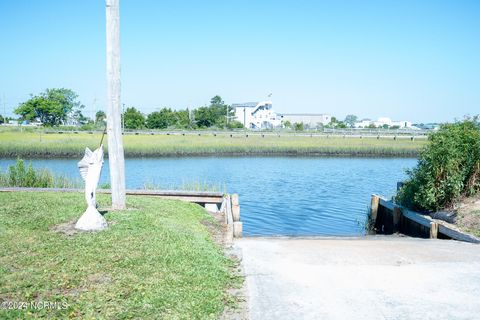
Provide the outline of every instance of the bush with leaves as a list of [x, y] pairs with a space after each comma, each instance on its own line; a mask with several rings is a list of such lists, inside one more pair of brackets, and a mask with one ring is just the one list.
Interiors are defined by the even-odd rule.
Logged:
[[138, 110], [134, 107], [128, 107], [123, 115], [124, 119], [124, 124], [126, 129], [141, 129], [145, 127], [145, 116]]
[[294, 130], [297, 131], [304, 131], [305, 128], [303, 122], [295, 122], [293, 125]]
[[212, 127], [219, 128], [225, 128], [227, 125], [227, 119], [233, 112], [233, 108], [225, 103], [220, 96], [217, 95], [212, 98], [209, 106], [204, 106], [199, 108], [194, 111], [194, 115], [197, 126], [201, 128], [208, 128]]
[[154, 129], [165, 129], [171, 126], [174, 126], [177, 122], [175, 111], [173, 111], [169, 108], [163, 108], [159, 111], [156, 111], [151, 113], [147, 116], [146, 123], [147, 128]]
[[37, 119], [47, 126], [57, 126], [66, 122], [68, 117], [69, 118], [76, 121], [81, 124], [86, 123], [86, 118], [82, 115], [81, 110], [85, 107], [77, 100], [78, 96], [73, 90], [62, 88], [54, 88], [48, 89], [38, 95], [34, 96], [32, 95], [29, 100], [19, 105], [14, 112], [19, 115], [20, 115], [22, 120], [33, 121]]
[[242, 122], [235, 120], [231, 120], [233, 121], [228, 122], [227, 127], [229, 129], [239, 129], [244, 128], [244, 126]]
[[417, 167], [412, 170], [407, 171], [408, 179], [396, 195], [397, 202], [413, 210], [428, 212], [444, 209], [450, 209], [463, 197], [471, 196], [480, 191], [480, 124], [477, 117], [452, 124], [443, 124], [438, 131], [429, 135], [430, 144], [421, 152]]

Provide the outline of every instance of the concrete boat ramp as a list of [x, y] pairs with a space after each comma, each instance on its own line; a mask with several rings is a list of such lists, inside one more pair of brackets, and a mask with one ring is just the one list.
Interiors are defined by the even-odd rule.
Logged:
[[325, 238], [244, 238], [234, 240], [234, 247], [241, 259], [245, 274], [249, 316], [252, 320], [314, 319], [480, 319], [480, 245], [449, 240], [421, 239], [396, 236], [373, 236], [359, 239]]

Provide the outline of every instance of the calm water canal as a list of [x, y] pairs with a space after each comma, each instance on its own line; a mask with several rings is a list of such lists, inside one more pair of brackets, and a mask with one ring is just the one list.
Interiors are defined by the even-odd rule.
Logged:
[[[155, 183], [166, 188], [199, 182], [226, 186], [228, 192], [240, 194], [241, 215], [244, 225], [244, 236], [265, 235], [284, 235], [303, 236], [318, 235], [341, 236], [356, 236], [364, 233], [364, 223], [372, 192], [390, 196], [394, 194], [397, 182], [405, 177], [404, 169], [414, 167], [417, 159], [395, 158], [310, 158], [288, 157], [194, 157], [190, 158], [131, 158], [126, 160], [127, 188], [143, 188], [145, 183]], [[32, 159], [33, 166], [48, 168], [55, 172], [78, 178], [79, 174], [76, 165], [78, 160], [66, 159]], [[16, 161], [12, 159], [0, 159], [0, 168], [3, 171]], [[108, 161], [106, 161], [100, 182], [108, 181]]]

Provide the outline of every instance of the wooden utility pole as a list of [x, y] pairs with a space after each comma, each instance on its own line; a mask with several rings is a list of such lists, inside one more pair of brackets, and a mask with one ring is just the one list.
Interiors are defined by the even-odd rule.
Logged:
[[120, 35], [119, 12], [119, 0], [106, 0], [106, 47], [107, 59], [106, 63], [107, 71], [107, 119], [108, 149], [112, 202], [113, 209], [125, 209], [126, 205], [125, 196], [125, 171], [123, 141], [121, 129], [121, 93], [120, 70]]

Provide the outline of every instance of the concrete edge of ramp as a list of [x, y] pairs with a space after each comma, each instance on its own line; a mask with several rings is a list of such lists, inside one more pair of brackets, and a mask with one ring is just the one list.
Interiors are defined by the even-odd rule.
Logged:
[[473, 319], [480, 313], [480, 303], [474, 298], [480, 294], [480, 245], [447, 240], [420, 239], [397, 236], [369, 236], [362, 238], [306, 237], [302, 238], [278, 237], [261, 237], [236, 239], [233, 246], [241, 250], [250, 315], [251, 319], [432, 319]]

